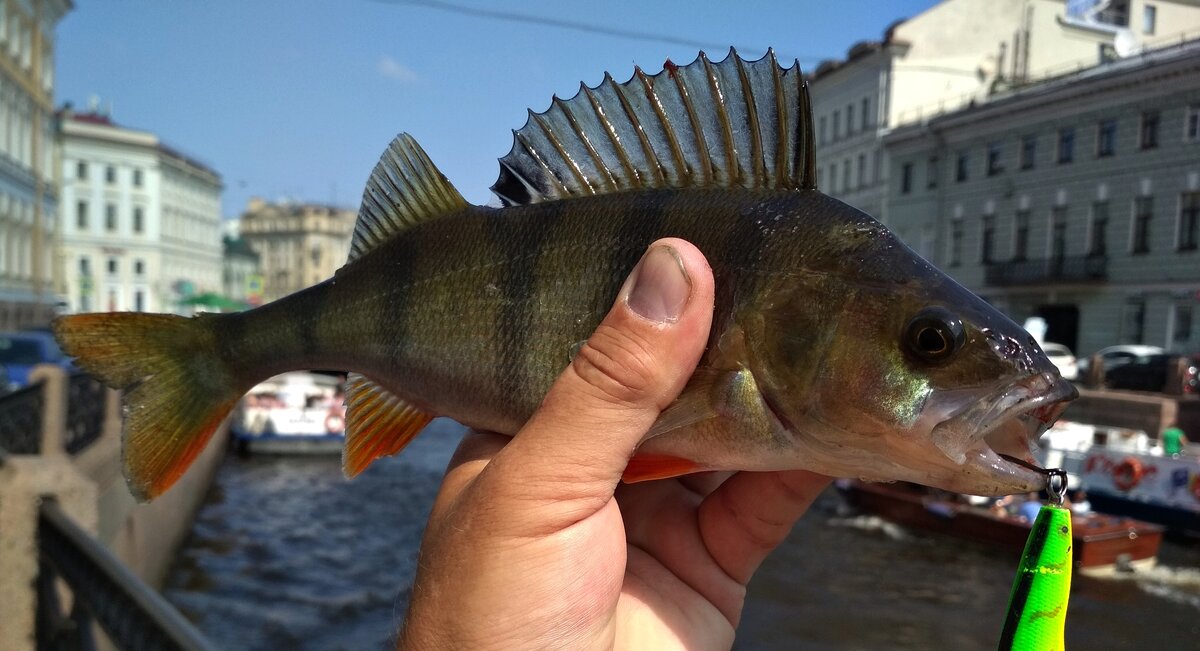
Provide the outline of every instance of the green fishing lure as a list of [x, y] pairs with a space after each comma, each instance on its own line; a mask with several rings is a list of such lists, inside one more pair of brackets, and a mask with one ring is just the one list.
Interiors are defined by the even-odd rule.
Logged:
[[[1066, 486], [1065, 475], [1061, 470], [1051, 471], [1051, 493], [1057, 503], [1043, 505], [1032, 527], [1010, 595], [1006, 618], [998, 647], [1000, 651], [1048, 651], [1065, 649], [1064, 634], [1072, 571], [1072, 513], [1061, 505]], [[1059, 487], [1055, 487], [1054, 476], [1060, 478]]]

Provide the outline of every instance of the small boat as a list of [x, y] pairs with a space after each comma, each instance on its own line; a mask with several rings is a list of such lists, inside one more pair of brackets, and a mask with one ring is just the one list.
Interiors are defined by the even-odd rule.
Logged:
[[256, 386], [241, 400], [232, 417], [230, 428], [235, 449], [242, 453], [260, 454], [340, 454], [345, 438], [344, 377], [312, 372], [291, 372], [276, 376]]
[[[849, 502], [858, 509], [912, 529], [945, 535], [1022, 552], [1032, 523], [1022, 518], [968, 503], [965, 497], [901, 482], [884, 484], [847, 480], [837, 484]], [[1155, 565], [1163, 534], [1163, 527], [1127, 518], [1098, 513], [1076, 514], [1072, 517], [1075, 570], [1091, 575], [1103, 575], [1119, 571], [1144, 570]]]
[[1163, 525], [1174, 532], [1200, 536], [1200, 446], [1192, 445], [1182, 455], [1170, 456], [1163, 454], [1157, 443], [1142, 431], [1059, 421], [1046, 435], [1040, 461], [1044, 467], [1062, 467], [1071, 477], [1070, 485], [1087, 491], [1091, 504], [1101, 511], [1124, 515]]

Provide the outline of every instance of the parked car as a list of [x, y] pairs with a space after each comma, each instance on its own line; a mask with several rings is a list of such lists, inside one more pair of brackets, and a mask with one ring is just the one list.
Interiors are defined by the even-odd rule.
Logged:
[[1069, 380], [1076, 380], [1078, 377], [1078, 363], [1076, 358], [1067, 346], [1057, 343], [1047, 342], [1042, 345], [1043, 351], [1049, 359], [1058, 369], [1063, 378]]
[[56, 364], [69, 369], [75, 368], [71, 360], [61, 351], [50, 333], [41, 331], [26, 331], [28, 332], [0, 333], [0, 363], [7, 374], [7, 382], [9, 390], [15, 390], [27, 386], [29, 374], [33, 367], [40, 364]]
[[1110, 388], [1150, 391], [1156, 392], [1165, 390], [1169, 375], [1178, 359], [1182, 358], [1188, 361], [1183, 380], [1183, 392], [1187, 394], [1200, 393], [1200, 355], [1153, 354], [1140, 357], [1106, 372], [1104, 385]]
[[[1146, 356], [1165, 353], [1164, 349], [1155, 346], [1131, 344], [1117, 345], [1102, 348], [1092, 355], [1099, 355], [1103, 361], [1105, 373], [1118, 367]], [[1077, 359], [1078, 375], [1082, 376], [1086, 375], [1090, 365], [1091, 356]]]

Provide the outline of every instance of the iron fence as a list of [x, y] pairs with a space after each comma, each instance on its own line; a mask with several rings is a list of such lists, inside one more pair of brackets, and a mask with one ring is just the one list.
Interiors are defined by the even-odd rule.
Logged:
[[[39, 568], [38, 592], [37, 645], [38, 650], [94, 649], [89, 623], [94, 619], [118, 648], [130, 651], [207, 651], [215, 649], [181, 614], [156, 592], [142, 582], [98, 541], [81, 529], [51, 500], [41, 505], [38, 530]], [[54, 585], [57, 577], [69, 584], [74, 597], [74, 605], [70, 614], [63, 614]]]
[[68, 411], [63, 442], [66, 453], [73, 455], [77, 454], [97, 439], [102, 434], [105, 418], [107, 390], [102, 383], [88, 375], [80, 373], [69, 377], [67, 392]]
[[22, 454], [35, 455], [41, 453], [42, 423], [43, 406], [45, 398], [42, 385], [35, 384], [0, 397], [0, 447], [12, 454]]

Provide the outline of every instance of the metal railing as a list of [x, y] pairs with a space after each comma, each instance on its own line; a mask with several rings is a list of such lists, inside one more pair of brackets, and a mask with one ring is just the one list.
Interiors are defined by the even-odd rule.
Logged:
[[0, 448], [12, 454], [24, 454], [35, 455], [41, 453], [42, 427], [42, 418], [45, 397], [42, 384], [35, 384], [0, 397]]
[[[206, 651], [215, 649], [178, 611], [156, 592], [141, 581], [99, 542], [83, 530], [51, 500], [41, 505], [37, 535], [39, 554], [37, 649], [94, 649], [94, 644], [90, 632], [92, 619], [98, 623], [118, 648], [134, 651], [184, 650], [189, 651]], [[74, 606], [69, 614], [64, 614], [59, 602], [55, 579], [61, 579], [67, 583], [73, 595]]]
[[[12, 393], [0, 397], [0, 447], [13, 454], [34, 455], [45, 453], [46, 428], [59, 423], [62, 431], [54, 436], [51, 446], [71, 455], [79, 454], [103, 434], [109, 404], [108, 389], [101, 383], [83, 372], [66, 376], [64, 371], [52, 369], [61, 375], [40, 378], [32, 384]], [[46, 420], [47, 407], [51, 404], [58, 408], [66, 404], [65, 421], [54, 418]]]
[[105, 418], [107, 388], [99, 381], [86, 374], [78, 373], [69, 378], [67, 389], [67, 401], [68, 405], [66, 427], [63, 442], [66, 453], [76, 455], [102, 435]]
[[1064, 281], [1087, 282], [1103, 281], [1107, 279], [1107, 256], [1067, 256], [1042, 259], [1013, 261], [991, 264], [985, 268], [985, 284], [997, 286], [1017, 285]]

